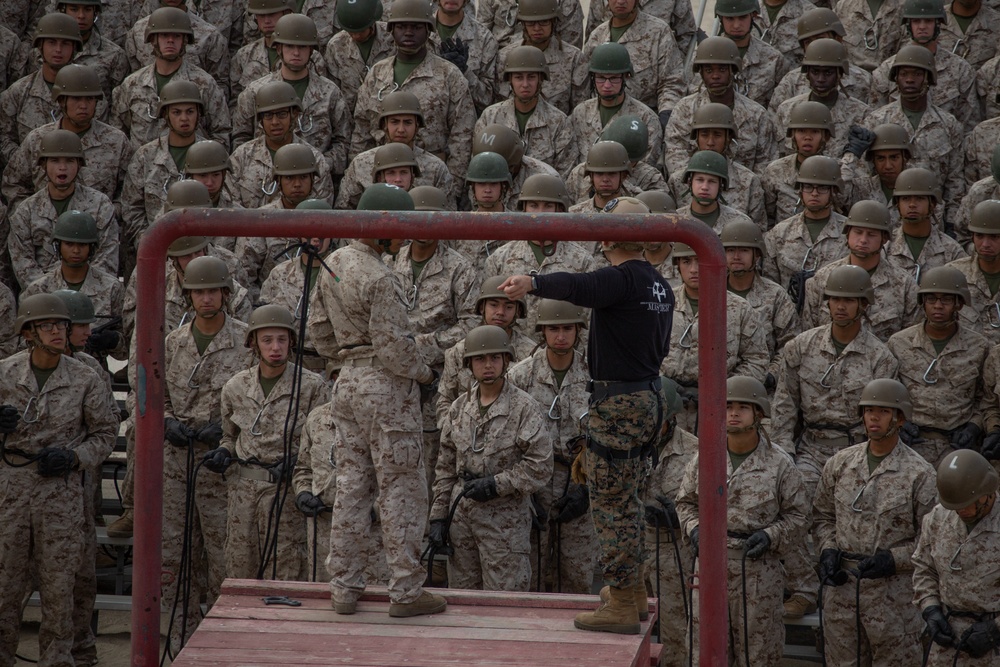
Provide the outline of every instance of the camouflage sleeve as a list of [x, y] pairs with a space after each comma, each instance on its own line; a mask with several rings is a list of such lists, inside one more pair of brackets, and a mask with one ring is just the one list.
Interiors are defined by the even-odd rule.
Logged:
[[18, 115], [17, 102], [14, 88], [9, 88], [0, 94], [0, 165], [9, 162], [19, 146], [16, 123]]
[[816, 275], [808, 278], [805, 284], [805, 292], [806, 292], [801, 315], [801, 320], [803, 331], [818, 326], [821, 322], [821, 313], [823, 305], [823, 292], [824, 286], [820, 285]]
[[100, 233], [100, 243], [94, 259], [94, 265], [114, 276], [118, 275], [119, 253], [121, 234], [114, 206], [105, 195], [99, 194], [100, 205], [95, 214], [95, 218], [104, 224], [99, 223]]
[[980, 409], [982, 415], [984, 432], [988, 432], [1000, 428], [1000, 397], [997, 392], [1000, 388], [1000, 374], [997, 369], [1000, 365], [1000, 345], [990, 351], [983, 366], [982, 375], [983, 388]]
[[22, 142], [10, 157], [3, 171], [2, 184], [0, 188], [0, 192], [6, 200], [11, 210], [35, 191], [32, 175], [32, 165], [28, 164], [27, 147], [27, 142]]
[[135, 247], [138, 243], [138, 234], [146, 225], [142, 178], [144, 174], [144, 152], [140, 151], [135, 154], [126, 171], [120, 200], [121, 204], [122, 226], [121, 241]]
[[206, 48], [201, 58], [203, 63], [203, 68], [215, 78], [217, 82], [226, 82], [230, 66], [230, 54], [228, 44], [219, 32], [211, 32], [206, 40]]
[[454, 425], [458, 418], [457, 412], [459, 408], [455, 405], [450, 405], [445, 411], [449, 418], [440, 420], [441, 426], [440, 444], [437, 461], [435, 467], [435, 475], [431, 494], [432, 502], [429, 516], [430, 520], [445, 519], [448, 515], [451, 498], [455, 486], [458, 482], [457, 459]]
[[461, 361], [456, 348], [452, 347], [445, 352], [445, 360], [438, 387], [438, 396], [436, 408], [437, 421], [438, 427], [443, 429], [445, 424], [447, 415], [451, 405], [460, 393], [459, 380], [459, 374], [461, 370]]
[[210, 138], [216, 140], [229, 150], [230, 146], [230, 135], [233, 128], [228, 106], [224, 95], [218, 84], [212, 81], [210, 85], [202, 87], [202, 94], [205, 100], [205, 108], [210, 111], [206, 114], [207, 130]]
[[[796, 543], [804, 538], [812, 519], [801, 472], [796, 467], [789, 457], [782, 465], [782, 470], [778, 480], [779, 519], [765, 529], [774, 547], [780, 549]], [[784, 452], [775, 452], [778, 456], [785, 458]]]
[[961, 148], [963, 144], [961, 129], [956, 121], [948, 126], [949, 142], [952, 150], [949, 151], [947, 164], [941, 166], [944, 172], [943, 197], [945, 204], [945, 209], [943, 217], [946, 229], [950, 229], [955, 224], [955, 220], [967, 187], [964, 177], [964, 156]]
[[924, 517], [921, 525], [921, 529], [911, 561], [913, 568], [913, 585], [914, 593], [913, 602], [922, 610], [931, 606], [941, 605], [940, 579], [932, 552], [932, 543], [938, 536], [938, 519], [945, 510], [943, 508], [933, 510]]
[[766, 374], [769, 361], [768, 350], [765, 334], [765, 329], [761, 324], [759, 316], [749, 305], [744, 304], [739, 317], [739, 360], [734, 370], [733, 374], [753, 377], [763, 382]]
[[358, 91], [354, 113], [354, 124], [351, 136], [351, 143], [347, 158], [351, 160], [359, 154], [377, 145], [372, 134], [372, 124], [378, 114], [377, 83], [371, 70], [369, 70]]
[[795, 433], [798, 425], [800, 412], [799, 407], [800, 403], [799, 370], [801, 362], [800, 340], [796, 337], [784, 347], [782, 355], [782, 371], [779, 376], [772, 404], [771, 428], [775, 444], [794, 457], [796, 451], [795, 444]]
[[772, 226], [768, 222], [768, 217], [765, 211], [765, 196], [764, 189], [759, 177], [755, 173], [749, 184], [749, 206], [745, 212], [751, 219], [755, 223], [765, 232]]
[[42, 271], [36, 260], [29, 219], [31, 212], [27, 211], [28, 203], [21, 205], [9, 218], [8, 249], [12, 268], [20, 286], [25, 287], [42, 276]]
[[455, 180], [464, 182], [467, 168], [471, 157], [471, 151], [473, 140], [473, 129], [476, 119], [475, 108], [467, 85], [457, 68], [449, 68], [449, 80], [446, 84], [455, 96], [451, 101], [448, 109], [444, 110], [448, 118], [448, 126], [450, 130], [448, 141], [449, 153], [446, 161], [449, 170]]
[[813, 503], [813, 521], [812, 528], [814, 533], [817, 552], [821, 553], [825, 549], [837, 548], [835, 493], [837, 479], [836, 475], [841, 466], [836, 464], [830, 465], [834, 461], [841, 462], [843, 457], [834, 456], [823, 469]]
[[254, 98], [252, 89], [246, 89], [241, 92], [237, 98], [232, 117], [232, 148], [234, 149], [254, 138], [255, 122], [255, 113]]
[[237, 451], [237, 442], [240, 432], [240, 428], [232, 419], [234, 411], [233, 393], [239, 389], [234, 387], [232, 378], [223, 388], [221, 393], [220, 404], [221, 422], [223, 433], [220, 446], [226, 448], [235, 459]]
[[522, 452], [521, 460], [512, 467], [495, 475], [496, 491], [502, 496], [517, 493], [529, 495], [539, 490], [551, 481], [553, 472], [553, 429], [543, 418], [541, 406], [530, 396], [524, 396], [525, 402], [517, 435], [517, 446]]
[[369, 326], [373, 348], [384, 365], [400, 376], [420, 381], [426, 381], [431, 374], [431, 369], [421, 360], [404, 305], [394, 284], [397, 279], [392, 275], [373, 281], [367, 303], [371, 304]]
[[[108, 394], [97, 374], [84, 366], [75, 380], [86, 384], [83, 406], [83, 420], [86, 426], [86, 435], [80, 443], [71, 448], [77, 454], [81, 468], [93, 470], [97, 469], [110, 454], [113, 449], [119, 426], [118, 421], [110, 404]], [[74, 376], [78, 371], [74, 370]]]
[[109, 114], [108, 123], [113, 126], [123, 131], [125, 134], [130, 136], [131, 124], [130, 106], [126, 94], [130, 87], [125, 85], [129, 81], [126, 81], [114, 89], [112, 96], [112, 101]]
[[[660, 47], [660, 57], [657, 66], [659, 70], [659, 84], [657, 94], [657, 111], [672, 110], [685, 93], [686, 85], [684, 78], [684, 69], [680, 50], [677, 46], [672, 34], [670, 32], [659, 35]], [[650, 146], [654, 145], [651, 137]]]
[[348, 160], [347, 156], [352, 132], [353, 119], [344, 101], [343, 94], [338, 90], [338, 94], [331, 97], [333, 103], [329, 110], [332, 132], [331, 145], [326, 154], [332, 174], [342, 175], [347, 167]]
[[318, 279], [317, 285], [310, 298], [308, 321], [307, 325], [309, 338], [318, 353], [327, 360], [337, 361], [339, 357], [340, 346], [338, 345], [333, 327], [325, 301], [326, 297], [326, 290], [324, 286], [327, 280], [332, 280], [327, 273], [322, 273]]
[[683, 533], [688, 537], [699, 524], [698, 509], [699, 505], [698, 486], [698, 462], [699, 458], [696, 453], [688, 463], [685, 469], [683, 477], [675, 498], [675, 506]]
[[314, 431], [321, 426], [312, 418], [312, 412], [300, 433], [298, 450], [298, 454], [292, 475], [293, 496], [296, 496], [304, 491], [312, 492], [313, 473], [312, 468], [313, 450], [314, 440]]
[[912, 559], [924, 518], [933, 508], [937, 503], [938, 495], [936, 485], [936, 475], [932, 469], [928, 469], [926, 474], [915, 476], [912, 494], [912, 519], [914, 531], [914, 539], [898, 545], [890, 549], [895, 563], [897, 572], [911, 572], [914, 568]]

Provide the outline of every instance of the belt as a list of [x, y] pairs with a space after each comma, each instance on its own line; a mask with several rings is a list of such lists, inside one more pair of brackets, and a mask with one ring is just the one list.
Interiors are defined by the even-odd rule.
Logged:
[[34, 468], [37, 469], [37, 462], [33, 457], [29, 457], [6, 450], [4, 453], [2, 461], [12, 467]]
[[652, 380], [638, 381], [602, 381], [592, 380], [588, 381], [587, 389], [592, 394], [589, 403], [593, 404], [606, 398], [645, 391], [659, 392], [663, 386], [659, 376]]
[[273, 477], [268, 469], [256, 466], [238, 465], [237, 470], [237, 474], [240, 478], [254, 480], [263, 482], [274, 483]]
[[366, 357], [350, 358], [342, 360], [341, 363], [341, 368], [356, 367], [367, 367], [380, 368], [385, 366], [378, 357], [373, 356], [371, 357]]

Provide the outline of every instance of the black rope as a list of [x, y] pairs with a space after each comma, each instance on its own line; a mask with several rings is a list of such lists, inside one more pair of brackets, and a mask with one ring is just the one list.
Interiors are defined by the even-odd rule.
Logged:
[[[459, 503], [465, 496], [467, 491], [463, 488], [452, 503], [448, 515], [446, 519], [444, 535], [444, 543], [440, 549], [440, 552], [449, 555], [450, 547], [450, 528]], [[421, 556], [421, 560], [427, 555], [427, 578], [424, 585], [429, 587], [432, 582], [432, 577], [434, 558], [439, 550], [430, 543]]]
[[862, 578], [856, 574], [855, 599], [855, 614], [856, 636], [856, 663], [858, 667], [861, 667], [861, 642], [862, 636], [860, 606], [860, 594]]
[[746, 569], [747, 551], [744, 549], [741, 559], [742, 598], [743, 632], [742, 642], [745, 662], [743, 667], [750, 667], [749, 649], [748, 616], [747, 584], [746, 577]]
[[817, 605], [820, 640], [820, 647], [821, 659], [823, 667], [826, 667], [827, 663], [826, 658], [826, 651], [823, 610], [824, 598], [824, 593], [825, 583], [821, 580], [818, 595]]
[[688, 624], [688, 667], [693, 667], [693, 655], [694, 651], [693, 642], [693, 632], [694, 626], [693, 621], [694, 617], [693, 608], [693, 602], [694, 580], [697, 575], [695, 573], [697, 562], [697, 555], [692, 555], [692, 563], [691, 567], [692, 575], [692, 580], [688, 588], [688, 602], [691, 613]]

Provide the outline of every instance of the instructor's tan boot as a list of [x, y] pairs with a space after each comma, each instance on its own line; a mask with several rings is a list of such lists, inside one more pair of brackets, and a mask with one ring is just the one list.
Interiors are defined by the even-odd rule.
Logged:
[[[649, 605], [648, 600], [649, 596], [645, 584], [645, 566], [639, 567], [637, 583], [632, 588], [635, 600], [635, 604], [638, 612], [638, 617], [640, 621], [647, 621], [649, 617]], [[610, 586], [603, 586], [599, 593], [602, 602], [608, 602], [610, 598], [609, 595]]]
[[640, 634], [640, 624], [633, 589], [622, 589], [614, 587], [608, 587], [608, 601], [601, 604], [595, 612], [584, 612], [577, 615], [574, 622], [576, 628], [590, 631], [605, 632], [620, 634]]
[[389, 616], [394, 617], [410, 617], [440, 613], [445, 611], [447, 607], [446, 599], [442, 596], [433, 594], [425, 590], [421, 594], [417, 599], [409, 603], [391, 603], [389, 607]]
[[110, 525], [106, 529], [108, 536], [114, 538], [129, 538], [133, 537], [134, 527], [134, 511], [131, 509], [125, 509], [120, 517]]

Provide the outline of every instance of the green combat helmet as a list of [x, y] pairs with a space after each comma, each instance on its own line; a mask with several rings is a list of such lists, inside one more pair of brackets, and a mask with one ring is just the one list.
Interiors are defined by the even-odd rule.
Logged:
[[683, 181], [689, 184], [694, 173], [701, 173], [714, 175], [720, 178], [721, 188], [723, 190], [727, 189], [729, 181], [728, 160], [722, 155], [713, 151], [698, 151], [690, 158], [687, 166], [683, 174]]
[[885, 378], [881, 378], [870, 381], [863, 390], [859, 402], [858, 414], [863, 416], [863, 410], [865, 406], [893, 408], [901, 412], [906, 421], [911, 420], [912, 410], [912, 404], [908, 391], [904, 385], [896, 380]]
[[995, 493], [1000, 485], [1000, 479], [996, 470], [990, 462], [980, 454], [970, 449], [961, 449], [948, 454], [938, 467], [936, 482], [942, 506], [950, 510], [960, 510], [973, 504], [980, 498]]
[[351, 2], [338, 2], [336, 8], [336, 18], [341, 27], [349, 33], [359, 33], [363, 32], [372, 26], [383, 16], [383, 6], [381, 0], [355, 0]]
[[738, 402], [751, 404], [757, 406], [762, 412], [765, 417], [770, 417], [770, 405], [764, 385], [757, 379], [747, 376], [733, 376], [728, 379], [726, 385], [726, 403]]
[[645, 157], [649, 147], [648, 128], [643, 120], [636, 115], [627, 115], [616, 116], [605, 128], [600, 137], [600, 141], [614, 141], [624, 146], [631, 162], [637, 162]]
[[470, 161], [465, 180], [470, 183], [505, 183], [508, 187], [512, 186], [512, 181], [506, 160], [500, 155], [494, 152], [486, 151], [474, 155]]
[[380, 211], [414, 211], [415, 207], [412, 197], [404, 190], [396, 186], [384, 183], [375, 183], [365, 189], [361, 196], [355, 210]]

